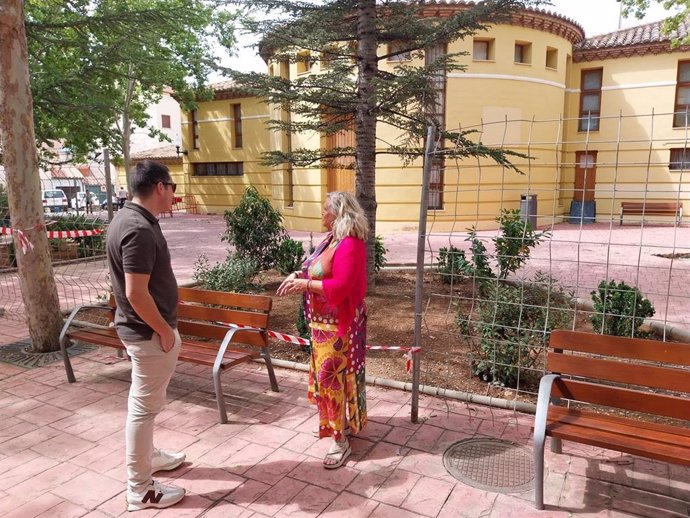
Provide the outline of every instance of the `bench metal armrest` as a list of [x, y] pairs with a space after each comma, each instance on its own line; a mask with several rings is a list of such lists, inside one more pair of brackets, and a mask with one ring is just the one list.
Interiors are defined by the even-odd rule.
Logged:
[[265, 330], [261, 329], [243, 328], [232, 328], [227, 331], [219, 348], [218, 353], [215, 360], [213, 368], [213, 372], [214, 376], [219, 372], [221, 367], [223, 358], [226, 351], [228, 347], [233, 340], [235, 333], [239, 331], [248, 332], [253, 332], [261, 334], [265, 334]]
[[548, 408], [551, 401], [551, 392], [553, 384], [556, 380], [562, 377], [557, 374], [549, 374], [542, 377], [540, 381], [536, 411], [534, 423], [534, 441], [535, 445], [543, 445], [545, 439]]
[[85, 309], [91, 309], [108, 310], [112, 313], [114, 309], [106, 304], [101, 305], [81, 305], [74, 308], [66, 320], [62, 328], [61, 332], [59, 336], [59, 343], [62, 344], [65, 337], [69, 328], [79, 312]]

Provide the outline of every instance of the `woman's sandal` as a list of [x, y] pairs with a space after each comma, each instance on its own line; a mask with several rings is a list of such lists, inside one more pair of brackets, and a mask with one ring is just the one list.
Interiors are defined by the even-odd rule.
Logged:
[[[335, 469], [341, 467], [352, 452], [351, 447], [348, 441], [341, 443], [334, 441], [324, 459], [323, 463], [323, 467], [327, 469]], [[326, 461], [332, 460], [336, 462], [329, 463]]]

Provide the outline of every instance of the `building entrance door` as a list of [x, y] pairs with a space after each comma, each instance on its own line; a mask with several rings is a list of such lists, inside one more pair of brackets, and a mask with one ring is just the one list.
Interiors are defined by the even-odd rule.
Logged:
[[596, 202], [595, 198], [596, 176], [597, 151], [577, 151], [575, 157], [575, 174], [573, 200], [571, 203], [570, 216], [570, 223], [575, 224], [589, 224], [595, 222], [596, 212]]

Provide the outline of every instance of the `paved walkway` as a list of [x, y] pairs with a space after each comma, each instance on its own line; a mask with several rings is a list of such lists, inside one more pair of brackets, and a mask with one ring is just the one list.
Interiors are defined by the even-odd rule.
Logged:
[[[598, 516], [612, 518], [639, 516], [654, 518], [687, 517], [690, 509], [690, 470], [594, 448], [566, 444], [563, 456], [547, 453], [546, 512], [535, 512], [531, 505], [532, 493], [502, 494], [475, 489], [450, 477], [443, 467], [441, 453], [455, 441], [472, 437], [497, 437], [529, 445], [532, 416], [422, 396], [419, 425], [409, 422], [409, 393], [370, 386], [368, 390], [369, 424], [361, 435], [352, 439], [353, 454], [344, 468], [326, 472], [320, 465], [328, 444], [311, 436], [315, 411], [305, 398], [305, 374], [277, 369], [281, 393], [271, 393], [263, 366], [256, 364], [235, 368], [223, 376], [230, 423], [218, 425], [209, 369], [180, 364], [169, 391], [169, 402], [157, 421], [157, 446], [186, 450], [188, 462], [159, 479], [186, 487], [188, 495], [180, 505], [164, 511], [140, 511], [136, 516], [205, 517], [360, 517], [364, 518], [467, 517], [477, 518]], [[125, 515], [124, 421], [129, 378], [129, 365], [106, 350], [77, 357], [74, 361], [78, 384], [67, 384], [61, 364], [27, 371], [0, 363], [0, 516], [16, 518], [116, 517]]]

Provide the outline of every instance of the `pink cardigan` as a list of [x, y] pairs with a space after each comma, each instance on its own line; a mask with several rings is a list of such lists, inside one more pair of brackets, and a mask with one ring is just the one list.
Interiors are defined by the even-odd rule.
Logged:
[[328, 302], [337, 308], [339, 320], [338, 336], [344, 336], [350, 327], [357, 308], [363, 301], [366, 293], [367, 279], [367, 267], [366, 246], [364, 240], [349, 236], [341, 241], [333, 257], [332, 276], [323, 280], [323, 291]]

